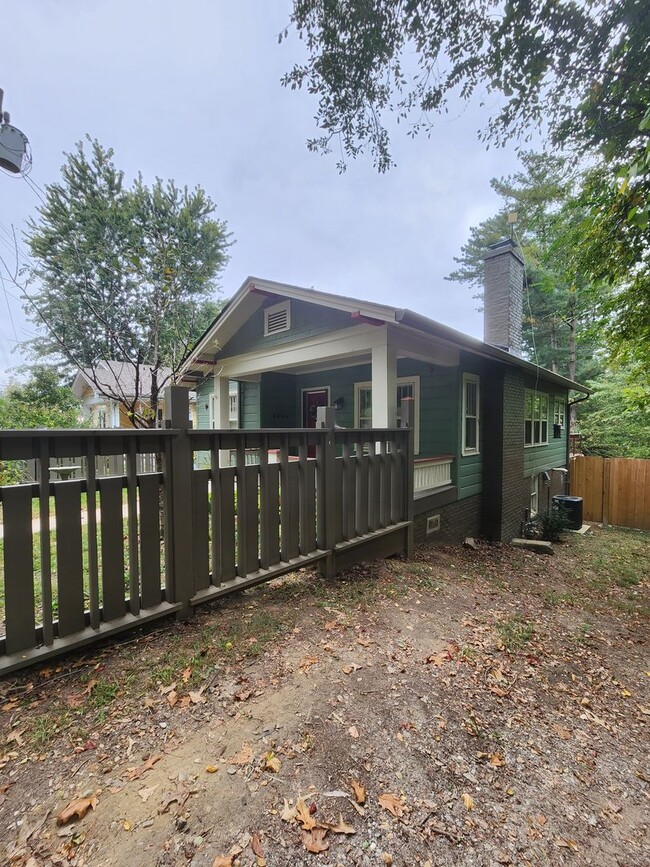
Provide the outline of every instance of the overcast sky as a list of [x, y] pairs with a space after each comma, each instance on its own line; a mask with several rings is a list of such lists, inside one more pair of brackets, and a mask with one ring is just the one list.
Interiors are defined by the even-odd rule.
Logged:
[[[114, 148], [116, 163], [130, 179], [141, 170], [146, 180], [174, 178], [179, 184], [202, 185], [218, 207], [217, 216], [226, 220], [236, 242], [221, 282], [224, 296], [232, 295], [248, 274], [406, 307], [480, 338], [483, 326], [470, 290], [444, 280], [472, 225], [494, 213], [499, 203], [489, 184], [490, 178], [512, 172], [516, 166], [513, 149], [487, 151], [476, 135], [489, 115], [477, 102], [441, 119], [433, 136], [412, 140], [399, 131], [392, 144], [397, 167], [384, 176], [376, 173], [369, 158], [357, 159], [342, 176], [336, 171], [337, 154], [325, 157], [308, 153], [304, 141], [315, 133], [315, 102], [308, 94], [289, 91], [280, 85], [281, 76], [303, 52], [295, 34], [279, 46], [277, 35], [288, 23], [291, 0], [26, 0], [3, 4], [0, 82], [13, 123], [29, 137], [33, 154], [32, 180], [41, 187], [57, 178], [66, 152], [87, 133]], [[40, 202], [26, 181], [0, 171], [0, 238], [13, 224], [20, 233]], [[31, 334], [18, 299], [0, 296], [0, 377], [21, 360], [11, 349]], [[8, 294], [17, 291], [5, 282]]]

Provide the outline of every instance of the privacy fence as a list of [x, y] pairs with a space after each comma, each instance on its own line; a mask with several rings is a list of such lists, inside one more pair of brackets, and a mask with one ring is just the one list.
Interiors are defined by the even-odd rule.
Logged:
[[[413, 466], [412, 430], [406, 429], [366, 430], [304, 429], [244, 431], [187, 430], [187, 391], [173, 388], [165, 399], [170, 417], [167, 430], [0, 431], [0, 460], [36, 461], [38, 482], [0, 487], [2, 514], [2, 571], [0, 582], [3, 628], [0, 632], [0, 673], [4, 673], [168, 614], [188, 617], [194, 605], [268, 580], [302, 566], [315, 565], [327, 576], [359, 560], [412, 550]], [[52, 458], [84, 469], [84, 478], [62, 480], [51, 477]], [[97, 476], [97, 459], [115, 457], [125, 466], [125, 474]], [[144, 457], [158, 471], [139, 472]]]
[[570, 494], [583, 497], [583, 516], [584, 520], [650, 531], [650, 460], [619, 458], [606, 458], [595, 456], [576, 456], [571, 458], [570, 467]]

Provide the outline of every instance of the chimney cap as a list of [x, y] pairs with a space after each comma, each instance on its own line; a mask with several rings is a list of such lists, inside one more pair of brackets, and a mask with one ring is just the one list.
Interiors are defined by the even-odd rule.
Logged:
[[507, 253], [512, 253], [516, 258], [520, 260], [522, 264], [525, 262], [517, 244], [510, 238], [504, 238], [488, 246], [487, 251], [484, 256], [484, 260], [488, 259]]

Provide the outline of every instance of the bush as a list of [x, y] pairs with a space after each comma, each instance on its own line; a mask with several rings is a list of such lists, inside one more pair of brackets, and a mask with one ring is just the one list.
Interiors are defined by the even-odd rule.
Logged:
[[557, 508], [553, 508], [542, 513], [538, 517], [539, 525], [542, 539], [551, 542], [557, 542], [561, 540], [563, 534], [568, 528], [569, 521], [566, 509], [561, 506]]

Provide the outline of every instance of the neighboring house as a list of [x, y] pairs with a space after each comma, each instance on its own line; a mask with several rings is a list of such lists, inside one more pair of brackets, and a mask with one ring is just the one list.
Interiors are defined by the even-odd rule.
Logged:
[[490, 248], [485, 263], [485, 343], [408, 310], [249, 277], [198, 342], [181, 369], [183, 383], [197, 390], [198, 427], [230, 428], [234, 394], [238, 394], [238, 425], [242, 428], [314, 427], [318, 406], [335, 406], [337, 425], [348, 428], [400, 426], [403, 400], [412, 398], [414, 409], [416, 534], [447, 541], [474, 534], [507, 541], [521, 534], [523, 522], [534, 512], [548, 508], [552, 494], [565, 492], [567, 457], [567, 406], [570, 389], [588, 394], [587, 388], [521, 359], [521, 315], [523, 296], [523, 262], [514, 245], [508, 240]]
[[[133, 427], [125, 406], [119, 399], [123, 398], [128, 402], [133, 400], [136, 394], [136, 370], [134, 364], [114, 360], [98, 362], [94, 369], [86, 368], [77, 373], [72, 384], [72, 391], [81, 402], [83, 417], [90, 423], [91, 427], [106, 428]], [[138, 393], [143, 399], [138, 402], [138, 411], [145, 414], [148, 406], [147, 398], [151, 391], [151, 367], [147, 365], [140, 365], [138, 376]], [[159, 409], [164, 410], [163, 392], [165, 387], [171, 383], [172, 370], [168, 368], [162, 368], [157, 371], [160, 391]], [[190, 402], [191, 421], [196, 425], [196, 402], [192, 394]]]

